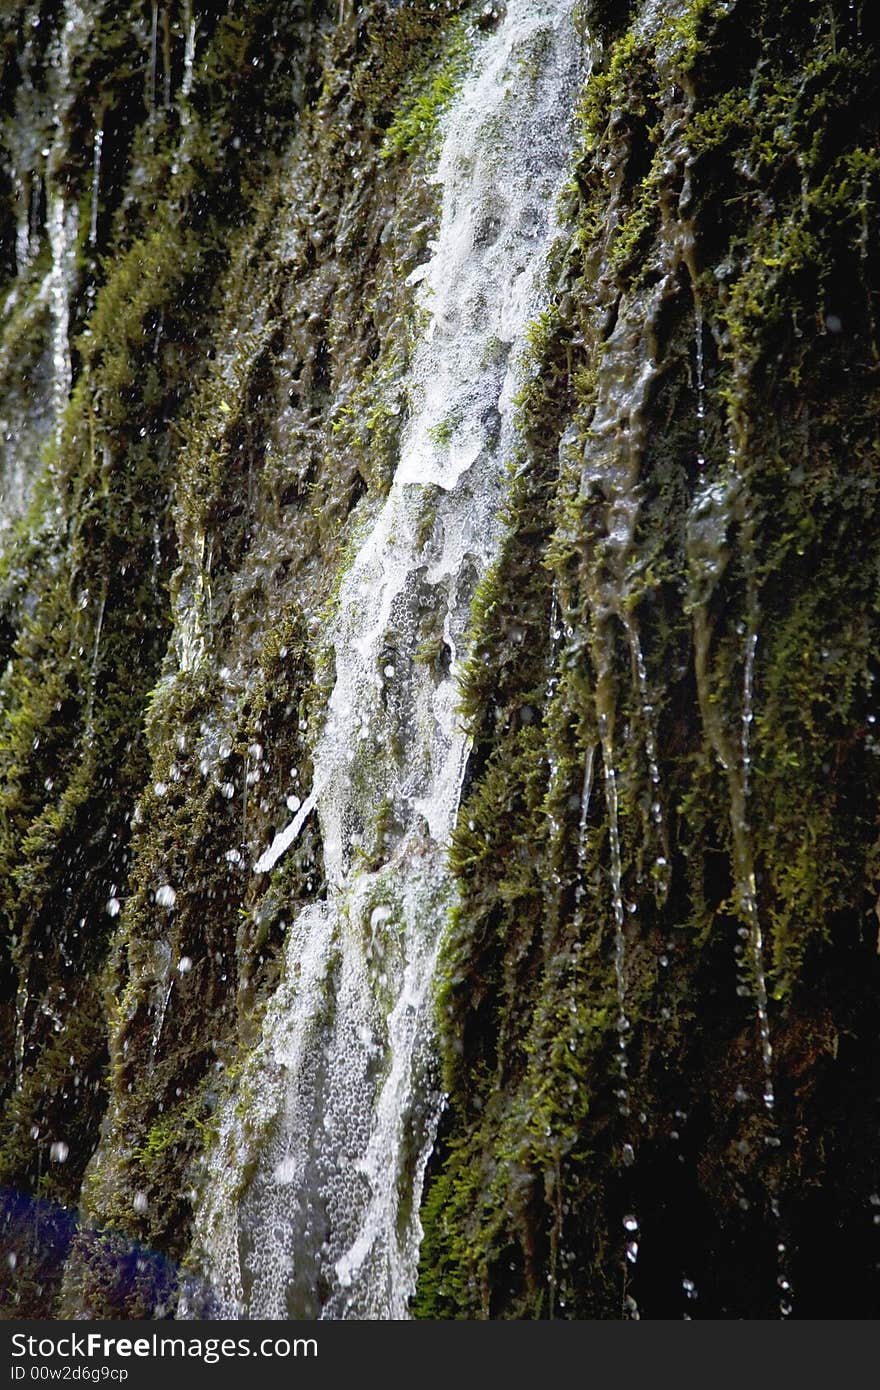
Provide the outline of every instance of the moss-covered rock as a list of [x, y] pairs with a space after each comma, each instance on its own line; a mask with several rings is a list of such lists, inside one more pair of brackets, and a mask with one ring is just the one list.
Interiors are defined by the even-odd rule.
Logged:
[[[779, 1316], [829, 1316], [876, 1316], [877, 1090], [872, 1059], [878, 1020], [877, 503], [877, 60], [865, 6], [836, 0], [582, 0], [574, 20], [594, 63], [577, 111], [578, 147], [550, 277], [553, 298], [533, 325], [502, 555], [476, 596], [462, 709], [474, 738], [450, 867], [457, 895], [443, 954], [436, 1009], [448, 1099], [428, 1181], [417, 1314], [432, 1317]], [[443, 114], [480, 32], [497, 24], [504, 6], [356, 0], [173, 0], [119, 5], [8, 4], [0, 20], [0, 847], [0, 1222], [15, 1264], [2, 1266], [4, 1315], [170, 1317], [220, 1103], [234, 1095], [277, 977], [291, 915], [325, 893], [320, 827], [314, 814], [271, 882], [251, 868], [311, 785], [311, 756], [333, 675], [320, 619], [332, 615], [362, 522], [388, 493], [408, 405], [404, 381], [419, 326], [408, 279], [429, 254], [438, 205], [429, 171]], [[394, 806], [386, 798], [360, 847], [366, 867], [378, 869]], [[417, 659], [439, 673], [447, 656], [442, 629], [425, 615]]]
[[528, 448], [512, 498], [508, 546], [474, 617], [475, 658], [464, 698], [476, 742], [453, 855], [461, 895], [445, 953], [440, 1007], [449, 1103], [426, 1202], [419, 1313], [455, 1317], [786, 1316], [793, 1304], [799, 1316], [874, 1315], [878, 1288], [868, 1234], [877, 1174], [869, 1137], [878, 1102], [866, 1088], [876, 1019], [876, 759], [873, 742], [877, 573], [876, 136], [876, 51], [860, 37], [857, 10], [836, 4], [700, 3], [634, 11], [584, 5], [596, 61], [581, 107], [582, 149], [570, 194], [571, 241], [559, 269], [556, 305], [536, 334], [534, 376], [522, 404]]

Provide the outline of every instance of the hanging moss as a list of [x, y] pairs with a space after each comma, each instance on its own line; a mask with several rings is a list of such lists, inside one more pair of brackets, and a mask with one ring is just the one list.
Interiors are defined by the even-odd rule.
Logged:
[[[877, 800], [877, 65], [864, 6], [836, 0], [679, 0], [664, 7], [585, 0], [575, 18], [595, 60], [578, 108], [578, 152], [520, 397], [521, 448], [510, 464], [506, 546], [475, 599], [462, 711], [474, 738], [451, 859], [456, 892], [436, 1001], [448, 1101], [428, 1178], [417, 1314], [432, 1317], [777, 1317], [793, 1283], [798, 1316], [876, 1315], [877, 1281], [867, 1244], [876, 1190]], [[270, 881], [250, 870], [311, 784], [310, 754], [334, 673], [322, 636], [359, 534], [388, 492], [409, 404], [402, 386], [419, 326], [407, 280], [428, 256], [438, 208], [429, 172], [441, 116], [467, 66], [473, 24], [491, 28], [502, 9], [451, 3], [163, 3], [91, 7], [56, 120], [60, 7], [13, 4], [0, 17], [0, 398], [0, 489], [11, 517], [0, 562], [0, 1051], [5, 1061], [0, 1161], [4, 1229], [22, 1256], [0, 1299], [14, 1316], [170, 1316], [220, 1104], [238, 1095], [293, 914], [325, 892], [320, 834], [314, 815]], [[58, 420], [48, 205], [54, 196], [70, 215], [71, 396]], [[378, 869], [394, 809], [385, 797], [358, 850]], [[448, 653], [428, 613], [417, 658], [440, 673]], [[772, 1054], [769, 1070], [758, 1023], [765, 989]], [[458, 424], [453, 401], [437, 443]]]
[[[471, 783], [456, 833], [454, 860], [461, 898], [447, 938], [439, 1006], [449, 1101], [423, 1213], [425, 1232], [417, 1313], [437, 1317], [778, 1316], [793, 1283], [799, 1316], [869, 1316], [877, 1284], [867, 1253], [850, 1264], [873, 1182], [865, 1085], [876, 1021], [875, 868], [877, 772], [872, 733], [877, 562], [876, 337], [871, 306], [877, 272], [875, 58], [856, 38], [859, 15], [843, 6], [691, 3], [621, 31], [597, 4], [584, 12], [599, 57], [581, 109], [583, 137], [555, 313], [541, 324], [521, 417], [528, 450], [514, 491], [507, 548], [475, 613], [474, 659], [464, 700], [475, 736]], [[769, 990], [774, 1113], [760, 1101], [767, 1084], [757, 1024], [754, 925], [742, 876], [743, 853], [751, 855]], [[615, 933], [611, 805], [604, 786], [612, 737], [625, 924]], [[732, 810], [747, 777], [746, 822]], [[615, 941], [623, 952], [623, 995], [615, 969]]]

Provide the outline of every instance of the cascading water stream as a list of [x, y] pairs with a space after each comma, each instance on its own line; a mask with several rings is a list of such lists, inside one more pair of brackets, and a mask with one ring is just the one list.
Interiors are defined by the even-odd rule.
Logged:
[[54, 132], [46, 163], [47, 228], [51, 251], [50, 300], [52, 316], [53, 401], [56, 418], [56, 429], [60, 429], [60, 419], [71, 389], [72, 373], [69, 337], [70, 307], [76, 270], [75, 260], [78, 231], [78, 206], [68, 199], [60, 172], [67, 155], [67, 113], [72, 100], [71, 74], [74, 57], [87, 41], [91, 26], [91, 14], [75, 0], [66, 0], [60, 27], [57, 52], [53, 60], [56, 76], [53, 120]]
[[[406, 381], [410, 412], [402, 433], [400, 462], [385, 504], [362, 518], [359, 548], [341, 584], [337, 612], [326, 635], [335, 662], [335, 683], [313, 753], [314, 783], [293, 818], [254, 866], [261, 874], [272, 871], [316, 810], [321, 828], [328, 898], [304, 908], [290, 928], [282, 983], [266, 1010], [260, 1042], [245, 1065], [238, 1088], [247, 1105], [228, 1104], [220, 1114], [219, 1137], [196, 1220], [195, 1260], [212, 1283], [221, 1312], [237, 1317], [405, 1317], [416, 1279], [422, 1180], [442, 1101], [435, 1073], [432, 1028], [432, 984], [445, 916], [453, 898], [446, 857], [460, 796], [469, 743], [457, 717], [460, 674], [474, 589], [498, 550], [506, 465], [516, 450], [515, 399], [527, 324], [537, 307], [541, 274], [555, 230], [552, 212], [567, 153], [560, 113], [572, 109], [582, 67], [569, 0], [511, 0], [494, 33], [475, 39], [471, 70], [444, 118], [436, 179], [442, 190], [441, 220], [431, 259], [410, 277], [428, 321]], [[379, 823], [384, 827], [382, 866], [362, 852]], [[199, 1312], [185, 1296], [181, 1313]], [[424, 660], [426, 646], [441, 658]]]

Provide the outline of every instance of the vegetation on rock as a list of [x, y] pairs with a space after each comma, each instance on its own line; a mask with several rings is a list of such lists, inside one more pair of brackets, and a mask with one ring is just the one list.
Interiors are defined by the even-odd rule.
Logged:
[[[880, 1019], [877, 659], [880, 516], [878, 439], [878, 57], [861, 0], [581, 0], [574, 22], [593, 63], [577, 111], [577, 150], [550, 272], [551, 301], [533, 323], [501, 557], [476, 594], [461, 712], [474, 739], [451, 861], [457, 895], [442, 954], [436, 1006], [447, 1104], [428, 1172], [417, 1317], [747, 1317], [876, 1316], [877, 1092], [872, 1053]], [[250, 868], [311, 784], [311, 754], [333, 678], [315, 612], [332, 613], [361, 519], [388, 494], [408, 405], [403, 380], [421, 326], [408, 279], [427, 258], [439, 208], [430, 173], [442, 116], [499, 6], [387, 0], [167, 0], [119, 5], [17, 0], [0, 17], [0, 1052], [0, 1234], [18, 1261], [0, 1271], [2, 1316], [170, 1316], [192, 1237], [192, 1204], [211, 1158], [216, 1108], [235, 1088], [277, 978], [292, 914], [325, 892], [320, 824], [314, 814], [272, 880]], [[445, 637], [427, 618], [417, 660], [441, 669]], [[378, 868], [388, 827], [380, 814], [359, 850]]]

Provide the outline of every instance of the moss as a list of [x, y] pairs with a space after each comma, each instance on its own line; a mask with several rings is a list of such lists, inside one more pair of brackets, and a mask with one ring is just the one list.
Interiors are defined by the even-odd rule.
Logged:
[[[418, 1314], [448, 1317], [604, 1317], [693, 1315], [681, 1279], [695, 1282], [702, 1316], [766, 1317], [778, 1312], [776, 1245], [783, 1234], [801, 1316], [871, 1314], [877, 1281], [863, 1238], [865, 1194], [875, 1190], [876, 899], [880, 882], [875, 715], [877, 585], [877, 56], [858, 34], [859, 8], [824, 0], [689, 0], [659, 8], [585, 0], [577, 19], [596, 60], [578, 110], [578, 152], [519, 400], [522, 445], [510, 463], [506, 545], [474, 602], [462, 711], [474, 744], [452, 856], [456, 900], [441, 965], [437, 1013], [449, 1102], [427, 1186]], [[26, 49], [22, 5], [0, 17], [0, 281], [18, 294], [0, 338], [0, 387], [7, 402], [47, 401], [51, 318], [40, 289], [50, 262], [43, 210], [48, 186], [80, 212], [72, 316], [74, 391], [44, 455], [28, 514], [6, 537], [0, 572], [0, 1038], [7, 1067], [0, 1181], [44, 1202], [46, 1241], [2, 1296], [18, 1315], [167, 1316], [190, 1237], [191, 1194], [212, 1151], [215, 1111], [246, 1073], [293, 912], [325, 891], [315, 818], [268, 880], [247, 871], [312, 783], [309, 754], [333, 671], [325, 635], [360, 528], [387, 495], [408, 405], [400, 388], [419, 326], [407, 280], [425, 258], [438, 207], [428, 171], [444, 109], [480, 41], [461, 4], [248, 4], [200, 9], [193, 88], [183, 95], [184, 7], [171, 4], [153, 75], [144, 6], [103, 7], [71, 74], [62, 166], [49, 168], [52, 14]], [[777, 1105], [770, 1116], [757, 1017], [756, 919], [763, 938]], [[375, 813], [358, 852], [378, 874], [395, 828], [392, 799], [362, 788]], [[17, 266], [15, 178], [34, 200], [33, 259]], [[418, 657], [441, 673], [447, 652], [429, 614]], [[91, 244], [92, 170], [98, 128], [104, 141]], [[627, 1213], [641, 1225], [636, 1265], [623, 1253]], [[436, 515], [427, 497], [420, 528], [426, 544]]]
[[[169, 538], [156, 595], [163, 622], [156, 661], [146, 668], [124, 717], [129, 728], [144, 726], [140, 780], [129, 788], [125, 866], [105, 891], [123, 906], [104, 926], [113, 929], [104, 992], [110, 1047], [108, 1135], [86, 1174], [81, 1201], [94, 1238], [74, 1242], [63, 1297], [117, 1310], [127, 1305], [111, 1274], [113, 1253], [148, 1246], [178, 1260], [188, 1246], [191, 1193], [211, 1137], [211, 1112], [259, 1035], [263, 1006], [277, 980], [281, 944], [293, 913], [324, 892], [320, 841], [313, 817], [270, 880], [249, 871], [311, 783], [310, 747], [327, 670], [320, 619], [341, 579], [362, 514], [383, 497], [391, 477], [405, 405], [399, 389], [416, 330], [405, 275], [424, 257], [436, 196], [424, 178], [424, 150], [381, 157], [384, 136], [420, 47], [426, 75], [442, 41], [435, 10], [426, 3], [391, 13], [373, 4], [331, 26], [308, 25], [309, 41], [294, 63], [289, 78], [305, 108], [288, 110], [286, 169], [273, 170], [269, 152], [252, 179], [233, 150], [225, 163], [213, 135], [226, 122], [253, 118], [225, 104], [209, 117], [206, 90], [249, 64], [264, 10], [221, 21], [202, 50], [175, 174], [163, 167], [157, 120], [135, 141], [158, 194], [156, 215], [145, 217], [141, 192], [115, 218], [119, 243], [112, 273], [81, 338], [82, 378], [130, 452], [138, 435], [131, 409], [142, 399], [152, 412], [148, 440], [164, 415], [162, 517]], [[204, 296], [207, 313], [194, 340], [171, 317], [195, 296]], [[379, 862], [391, 807], [384, 808], [364, 852]], [[165, 649], [169, 601], [178, 623], [173, 647]], [[166, 883], [177, 891], [172, 911], [163, 905]], [[177, 252], [160, 264], [156, 256], [163, 241]], [[350, 178], [354, 157], [361, 163], [362, 186]], [[180, 393], [169, 410], [168, 380]], [[102, 467], [99, 425], [94, 466]], [[226, 216], [241, 224], [226, 234]]]
[[[555, 306], [536, 323], [521, 408], [525, 450], [516, 467], [504, 555], [478, 594], [464, 704], [475, 742], [453, 853], [459, 897], [444, 951], [438, 1007], [449, 1102], [428, 1180], [417, 1313], [427, 1317], [694, 1316], [681, 1287], [682, 1269], [700, 1290], [699, 1316], [772, 1316], [779, 1311], [774, 1230], [787, 1242], [801, 1316], [834, 1303], [827, 1269], [845, 1270], [838, 1213], [857, 1229], [866, 1127], [860, 1096], [874, 1028], [874, 924], [867, 915], [875, 877], [876, 772], [872, 728], [876, 449], [875, 332], [869, 294], [876, 272], [870, 93], [874, 61], [847, 48], [850, 25], [833, 6], [737, 6], [735, 45], [729, 6], [695, 3], [626, 27], [619, 12], [588, 4], [585, 22], [605, 43], [580, 107], [581, 153], [568, 194], [570, 245], [558, 261]], [[756, 1024], [754, 928], [742, 879], [745, 850], [752, 858], [769, 990], [776, 1106], [772, 1120], [757, 1099], [766, 1085]], [[614, 909], [612, 822], [619, 842], [624, 924], [619, 934]], [[624, 1215], [639, 1219], [637, 1264], [624, 1257]], [[632, 504], [633, 530], [613, 529], [622, 488]], [[604, 759], [613, 745], [617, 810], [606, 795]], [[619, 1068], [621, 1002], [626, 1014], [624, 1083]], [[846, 1056], [833, 1053], [844, 1018], [851, 1042]], [[808, 1154], [798, 1135], [822, 1136]]]
[[381, 153], [384, 158], [408, 156], [430, 151], [435, 144], [441, 116], [453, 98], [466, 69], [470, 48], [469, 33], [462, 23], [447, 28], [443, 36], [444, 50], [441, 63], [428, 65], [411, 80], [409, 90], [385, 133]]

